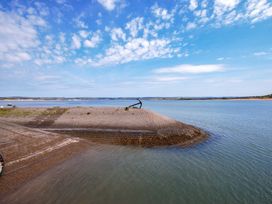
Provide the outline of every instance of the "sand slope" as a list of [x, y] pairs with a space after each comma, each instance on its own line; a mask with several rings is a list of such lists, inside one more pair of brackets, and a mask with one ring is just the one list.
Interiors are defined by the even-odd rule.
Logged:
[[1, 120], [0, 121], [0, 150], [5, 162], [4, 174], [0, 178], [0, 198], [7, 192], [13, 191], [26, 181], [38, 175], [53, 166], [88, 148], [91, 144], [82, 141], [82, 139], [73, 137], [73, 138], [63, 135], [25, 127]]

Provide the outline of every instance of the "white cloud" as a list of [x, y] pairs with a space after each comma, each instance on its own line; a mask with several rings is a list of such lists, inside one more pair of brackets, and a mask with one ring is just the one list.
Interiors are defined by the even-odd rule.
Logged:
[[[66, 42], [66, 36], [64, 33], [60, 32], [60, 33], [55, 35], [51, 34], [45, 36], [42, 44], [36, 48], [34, 53], [32, 53], [33, 59], [33, 63], [40, 66], [47, 65], [60, 64], [66, 61], [67, 61], [66, 57], [71, 56], [71, 49], [72, 45], [68, 46]], [[74, 44], [72, 48], [76, 49], [76, 44]], [[79, 37], [79, 36], [74, 37], [74, 39], [80, 38]]]
[[151, 11], [153, 14], [154, 15], [158, 18], [160, 18], [164, 20], [170, 20], [173, 16], [174, 15], [170, 13], [165, 9], [160, 7], [156, 4], [151, 7]]
[[190, 22], [186, 25], [186, 29], [189, 30], [196, 28], [197, 26], [194, 22]]
[[121, 28], [115, 28], [111, 30], [111, 37], [113, 41], [119, 41], [117, 40], [122, 39], [124, 42], [126, 39], [126, 35]]
[[84, 21], [81, 19], [85, 16], [84, 13], [81, 13], [80, 15], [73, 19], [73, 23], [74, 22], [76, 27], [83, 29], [87, 29], [88, 27]]
[[115, 44], [111, 47], [107, 49], [104, 55], [100, 54], [93, 59], [77, 59], [76, 63], [85, 65], [88, 64], [92, 66], [103, 66], [117, 64], [122, 64], [127, 63], [133, 61], [143, 60], [157, 58], [171, 57], [177, 50], [170, 48], [169, 43], [170, 45], [170, 40], [160, 39], [155, 39], [149, 41], [143, 38], [135, 38], [130, 40], [124, 45]]
[[[210, 20], [212, 19], [208, 17], [207, 14], [207, 9], [202, 9], [204, 10], [200, 10], [198, 15], [199, 19], [199, 23], [201, 24], [205, 24]], [[196, 15], [196, 12], [195, 13]]]
[[39, 74], [34, 77], [35, 80], [39, 81], [43, 81], [54, 80], [61, 79], [61, 77], [56, 75], [48, 75], [39, 73]]
[[19, 63], [25, 61], [27, 61], [31, 59], [29, 52], [32, 49], [36, 47], [40, 44], [38, 31], [37, 30], [38, 27], [45, 26], [46, 22], [42, 18], [32, 15], [21, 16], [15, 12], [12, 13], [0, 11], [0, 60], [3, 62]]
[[34, 5], [36, 6], [37, 10], [38, 13], [42, 16], [48, 16], [50, 12], [49, 13], [49, 8], [47, 7], [45, 3], [41, 2], [35, 2]]
[[234, 8], [239, 2], [239, 0], [215, 0], [215, 5], [217, 6], [221, 6], [229, 8]]
[[189, 9], [193, 11], [194, 10], [198, 7], [198, 4], [196, 0], [190, 0]]
[[186, 64], [182, 65], [178, 65], [173, 67], [167, 67], [161, 68], [154, 70], [154, 72], [159, 74], [166, 73], [168, 74], [173, 73], [184, 73], [195, 74], [206, 73], [219, 72], [224, 70], [224, 65], [218, 64], [213, 64], [197, 65]]
[[214, 13], [218, 19], [222, 19], [221, 18], [223, 15], [224, 14], [229, 11], [233, 9], [238, 5], [239, 1], [240, 0], [215, 0], [214, 7]]
[[136, 37], [138, 34], [138, 32], [144, 28], [143, 23], [143, 19], [142, 17], [139, 17], [135, 18], [126, 24], [126, 29], [128, 29], [129, 30], [132, 37]]
[[270, 54], [267, 52], [255, 52], [254, 55], [257, 56], [264, 56]]
[[29, 21], [32, 25], [39, 26], [46, 26], [46, 21], [41, 18], [41, 17], [34, 15], [30, 15], [27, 17]]
[[12, 63], [18, 63], [26, 61], [28, 61], [32, 58], [31, 57], [28, 53], [24, 52], [17, 52], [15, 53], [10, 53], [0, 54], [0, 60], [1, 60]]
[[65, 39], [66, 41], [65, 37], [65, 33], [61, 32], [59, 35], [59, 39], [61, 43], [65, 43]]
[[208, 1], [207, 0], [203, 0], [201, 4], [202, 9], [203, 8], [207, 8], [208, 4]]
[[81, 41], [79, 37], [75, 34], [73, 34], [72, 39], [72, 46], [71, 44], [72, 49], [79, 49], [81, 46]]
[[247, 22], [255, 23], [268, 18], [272, 17], [272, 3], [267, 0], [252, 0], [248, 1], [232, 0], [215, 0], [213, 5], [213, 9], [211, 10], [208, 9], [207, 6], [208, 5], [206, 1], [201, 2], [201, 8], [192, 10], [194, 15], [195, 15], [195, 19], [188, 23], [193, 23], [197, 24], [201, 27], [209, 22], [212, 27], [221, 27], [227, 25], [231, 25], [235, 23], [249, 23]]
[[[3, 6], [0, 10], [0, 53], [1, 65], [5, 62], [16, 63], [30, 61], [40, 65], [45, 64], [61, 63], [67, 60], [75, 61], [76, 56], [81, 55], [76, 61], [80, 63], [98, 66], [113, 64], [120, 64], [133, 61], [157, 58], [169, 58], [175, 56], [185, 57], [189, 55], [190, 51], [190, 46], [193, 41], [189, 36], [183, 33], [206, 26], [219, 27], [229, 25], [236, 23], [254, 23], [272, 17], [272, 2], [268, 0], [252, 0], [248, 1], [234, 0], [217, 0], [211, 1], [203, 0], [199, 1], [195, 0], [187, 0], [188, 3], [179, 3], [165, 7], [159, 7], [157, 3], [142, 11], [152, 14], [144, 17], [139, 16], [135, 13], [125, 18], [119, 23], [114, 26], [114, 22], [100, 21], [99, 23], [107, 24], [88, 28], [88, 22], [104, 19], [101, 13], [97, 14], [94, 20], [94, 16], [83, 12], [71, 19], [74, 27], [71, 29], [72, 34], [66, 33], [61, 33], [62, 25], [58, 26], [59, 33], [55, 33], [55, 24], [49, 25], [50, 21], [46, 21], [55, 10], [53, 8], [49, 10], [46, 3], [34, 2], [26, 5], [20, 4], [15, 4], [6, 11]], [[113, 10], [123, 2], [123, 0], [96, 0], [109, 11]], [[87, 48], [93, 48], [98, 46], [102, 39], [102, 31], [96, 33], [92, 29], [104, 29], [105, 44], [100, 49], [92, 52]], [[266, 55], [262, 52], [254, 53], [255, 56]], [[66, 10], [64, 9], [61, 13], [64, 17]], [[66, 3], [61, 0], [56, 3]], [[179, 16], [176, 15], [179, 10]], [[55, 14], [52, 18], [56, 18]], [[71, 51], [71, 46], [74, 50]]]
[[161, 76], [153, 78], [157, 81], [164, 82], [169, 82], [180, 81], [188, 79], [187, 77], [170, 77]]
[[248, 2], [247, 7], [246, 16], [251, 19], [253, 23], [258, 21], [263, 20], [269, 17], [272, 17], [272, 7], [271, 3], [268, 3], [267, 0], [252, 0]]
[[82, 38], [86, 38], [89, 34], [90, 33], [85, 30], [81, 30], [80, 29], [79, 34]]
[[42, 54], [39, 58], [37, 57], [34, 61], [35, 64], [40, 66], [45, 65], [56, 64], [60, 64], [66, 61], [65, 57], [60, 55], [55, 55], [51, 53], [49, 54]]
[[88, 58], [90, 59], [88, 59], [78, 58], [74, 60], [75, 63], [79, 65], [89, 65], [87, 64], [92, 65], [95, 63], [92, 59]]
[[1, 11], [0, 12], [0, 52], [4, 52], [13, 50], [17, 50], [31, 48], [36, 46], [39, 44], [38, 35], [37, 31], [34, 25], [26, 18], [20, 16], [14, 13], [5, 13]]
[[100, 43], [101, 39], [100, 32], [95, 32], [91, 38], [90, 40], [85, 40], [84, 42], [84, 46], [86, 47], [93, 48], [95, 47]]
[[111, 11], [115, 9], [116, 4], [116, 0], [97, 0], [106, 10]]

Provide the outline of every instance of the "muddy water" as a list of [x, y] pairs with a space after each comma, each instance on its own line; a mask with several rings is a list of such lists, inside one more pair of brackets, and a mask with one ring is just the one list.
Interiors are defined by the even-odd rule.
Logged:
[[[272, 197], [272, 101], [148, 101], [144, 103], [145, 107], [183, 121], [203, 128], [213, 134], [207, 141], [189, 148], [181, 149], [176, 147], [166, 148], [146, 148], [106, 145], [95, 145], [83, 154], [54, 168], [28, 183], [8, 197], [7, 203], [143, 203], [271, 203]], [[87, 101], [78, 104], [74, 101], [72, 105], [112, 105], [119, 106], [129, 104], [131, 101]], [[57, 105], [71, 106], [70, 102], [58, 102]], [[22, 103], [17, 105], [34, 106], [38, 103], [26, 104]], [[45, 106], [53, 105], [42, 102]]]

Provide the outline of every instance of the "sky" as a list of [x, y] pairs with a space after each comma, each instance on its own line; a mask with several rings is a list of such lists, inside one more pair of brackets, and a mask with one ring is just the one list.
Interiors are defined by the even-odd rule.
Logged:
[[0, 0], [0, 96], [59, 97], [131, 97], [158, 96], [171, 97], [240, 96], [263, 95], [272, 93], [272, 0], [163, 0], [157, 1], [135, 0], [24, 0]]

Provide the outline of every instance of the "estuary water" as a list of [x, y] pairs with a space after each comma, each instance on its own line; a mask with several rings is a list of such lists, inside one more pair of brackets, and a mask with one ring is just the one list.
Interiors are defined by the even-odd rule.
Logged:
[[[176, 119], [202, 128], [211, 134], [208, 140], [196, 145], [186, 148], [171, 147], [155, 148], [147, 148], [98, 144], [93, 146], [86, 152], [48, 171], [25, 185], [11, 196], [11, 203], [85, 203], [103, 204], [112, 203], [136, 203], [159, 204], [174, 203], [181, 204], [200, 203], [204, 204], [221, 203], [241, 203], [268, 204], [272, 203], [272, 101], [219, 101], [144, 101], [144, 107]], [[91, 100], [89, 101], [57, 101], [35, 102], [10, 102], [19, 106], [110, 106], [123, 107], [134, 102], [129, 100]], [[8, 103], [0, 101], [0, 105]]]

